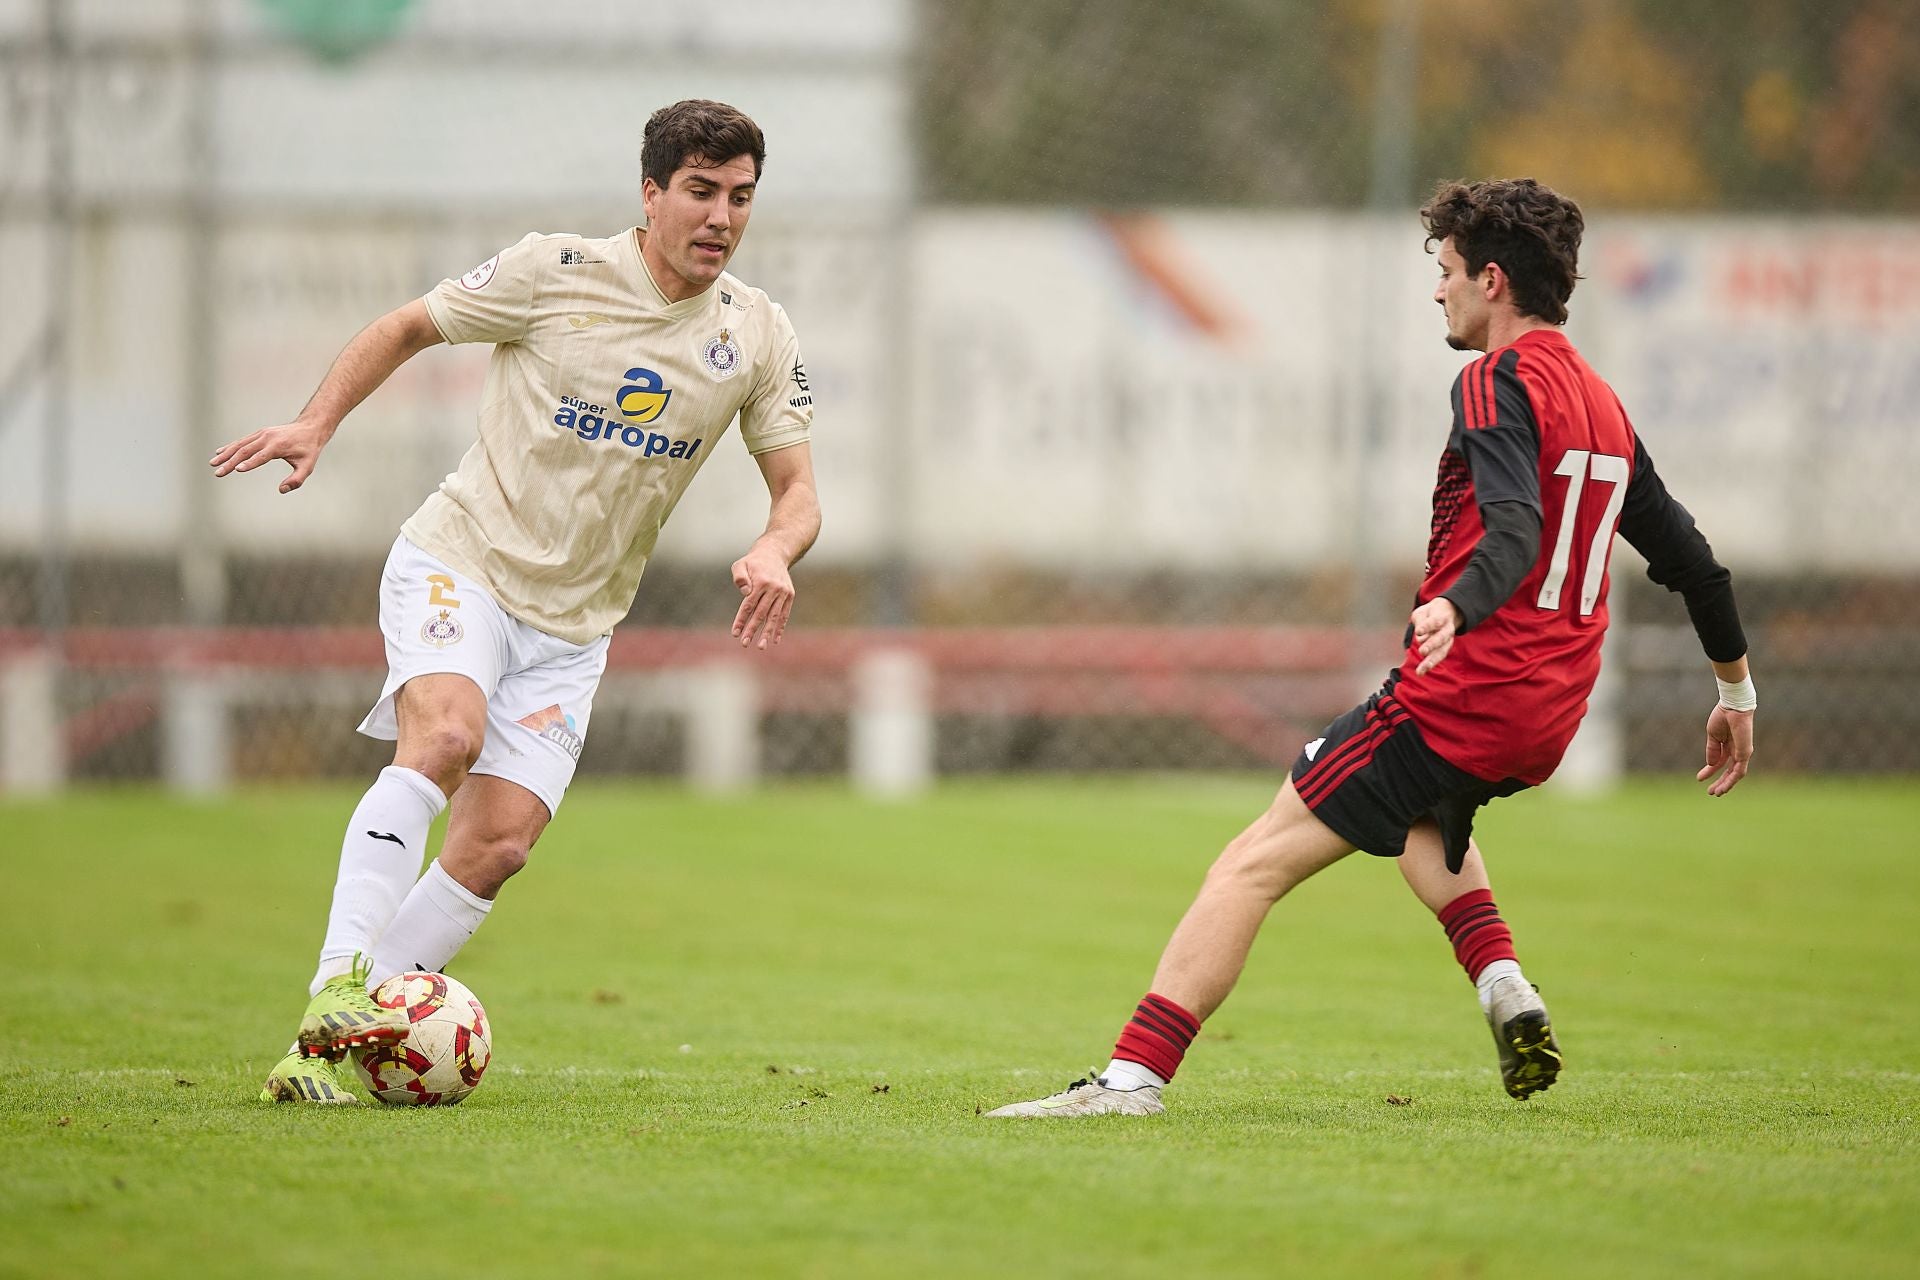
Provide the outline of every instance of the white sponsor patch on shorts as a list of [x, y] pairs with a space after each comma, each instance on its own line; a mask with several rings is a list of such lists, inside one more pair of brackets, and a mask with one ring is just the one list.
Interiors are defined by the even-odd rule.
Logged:
[[583, 741], [574, 718], [556, 704], [518, 719], [516, 723], [529, 729], [558, 746], [577, 761], [581, 753]]

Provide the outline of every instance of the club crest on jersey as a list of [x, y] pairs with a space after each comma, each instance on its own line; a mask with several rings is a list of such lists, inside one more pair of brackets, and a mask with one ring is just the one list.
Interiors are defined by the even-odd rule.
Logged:
[[436, 616], [428, 619], [421, 629], [421, 639], [426, 643], [437, 648], [443, 648], [458, 642], [464, 637], [463, 625], [445, 609], [441, 609]]
[[671, 390], [666, 388], [660, 375], [649, 369], [631, 368], [624, 375], [630, 384], [621, 387], [616, 396], [616, 405], [625, 417], [637, 424], [652, 423], [662, 414], [672, 394]]
[[710, 373], [720, 380], [730, 379], [738, 371], [741, 355], [739, 348], [733, 340], [730, 329], [722, 329], [719, 334], [706, 343], [702, 354], [703, 362]]

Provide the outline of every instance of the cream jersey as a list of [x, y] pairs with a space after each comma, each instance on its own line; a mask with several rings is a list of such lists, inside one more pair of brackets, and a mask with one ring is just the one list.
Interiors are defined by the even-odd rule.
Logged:
[[755, 454], [806, 442], [811, 431], [812, 399], [794, 330], [781, 306], [726, 273], [697, 297], [670, 303], [654, 283], [639, 254], [641, 229], [607, 239], [531, 234], [460, 278], [443, 280], [423, 301], [446, 341], [495, 343], [478, 415], [478, 441], [401, 530], [412, 542], [485, 585], [507, 613], [542, 631], [580, 645], [609, 632], [629, 609], [661, 526], [737, 414], [748, 450]]

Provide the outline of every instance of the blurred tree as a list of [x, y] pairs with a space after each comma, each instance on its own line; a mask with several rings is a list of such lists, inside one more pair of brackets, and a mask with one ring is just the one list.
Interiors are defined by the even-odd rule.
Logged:
[[[1364, 192], [1366, 120], [1336, 109], [1330, 43], [1351, 36], [1318, 3], [1202, 0], [1176, 5], [1132, 0], [959, 0], [924, 6], [919, 109], [924, 186], [933, 197], [946, 201], [1087, 204], [1119, 208], [1171, 204], [1354, 204]], [[1346, 163], [1328, 165], [1328, 154], [1347, 156]]]
[[393, 37], [399, 29], [416, 0], [255, 0], [280, 27], [318, 58], [331, 63], [346, 63]]
[[1678, 52], [1692, 77], [1703, 87], [1703, 109], [1694, 124], [1703, 154], [1728, 205], [1741, 208], [1920, 210], [1920, 6], [1907, 0], [1693, 0], [1682, 6], [1662, 0], [1635, 0], [1634, 13], [1652, 37]]
[[[1920, 0], [1581, 0], [1422, 0], [1415, 150], [1421, 190], [1436, 177], [1528, 172], [1604, 207], [1920, 211]], [[1112, 206], [1233, 204], [1352, 208], [1364, 200], [1384, 0], [1196, 0], [1176, 6], [1155, 0], [953, 0], [924, 6], [919, 108], [923, 187], [935, 200]]]
[[1920, 5], [1881, 0], [1857, 6], [1841, 27], [1832, 47], [1830, 88], [1814, 114], [1811, 133], [1812, 171], [1815, 188], [1829, 201], [1847, 197], [1864, 202], [1901, 201], [1912, 207], [1920, 203], [1920, 86]]

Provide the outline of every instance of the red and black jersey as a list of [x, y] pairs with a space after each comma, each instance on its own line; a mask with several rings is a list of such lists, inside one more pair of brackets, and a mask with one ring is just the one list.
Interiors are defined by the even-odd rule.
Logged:
[[[1632, 487], [1640, 489], [1638, 506], [1678, 524], [1616, 396], [1558, 330], [1532, 330], [1465, 368], [1453, 386], [1453, 424], [1436, 483], [1426, 570], [1416, 603], [1445, 595], [1467, 566], [1483, 534], [1482, 509], [1497, 503], [1521, 503], [1541, 516], [1538, 556], [1510, 596], [1472, 629], [1457, 636], [1448, 658], [1425, 676], [1417, 676], [1420, 654], [1410, 646], [1395, 694], [1433, 750], [1456, 767], [1490, 781], [1514, 778], [1536, 785], [1552, 774], [1577, 729], [1599, 670], [1606, 625], [1609, 551]], [[1637, 469], [1644, 469], [1648, 483], [1636, 486]]]

